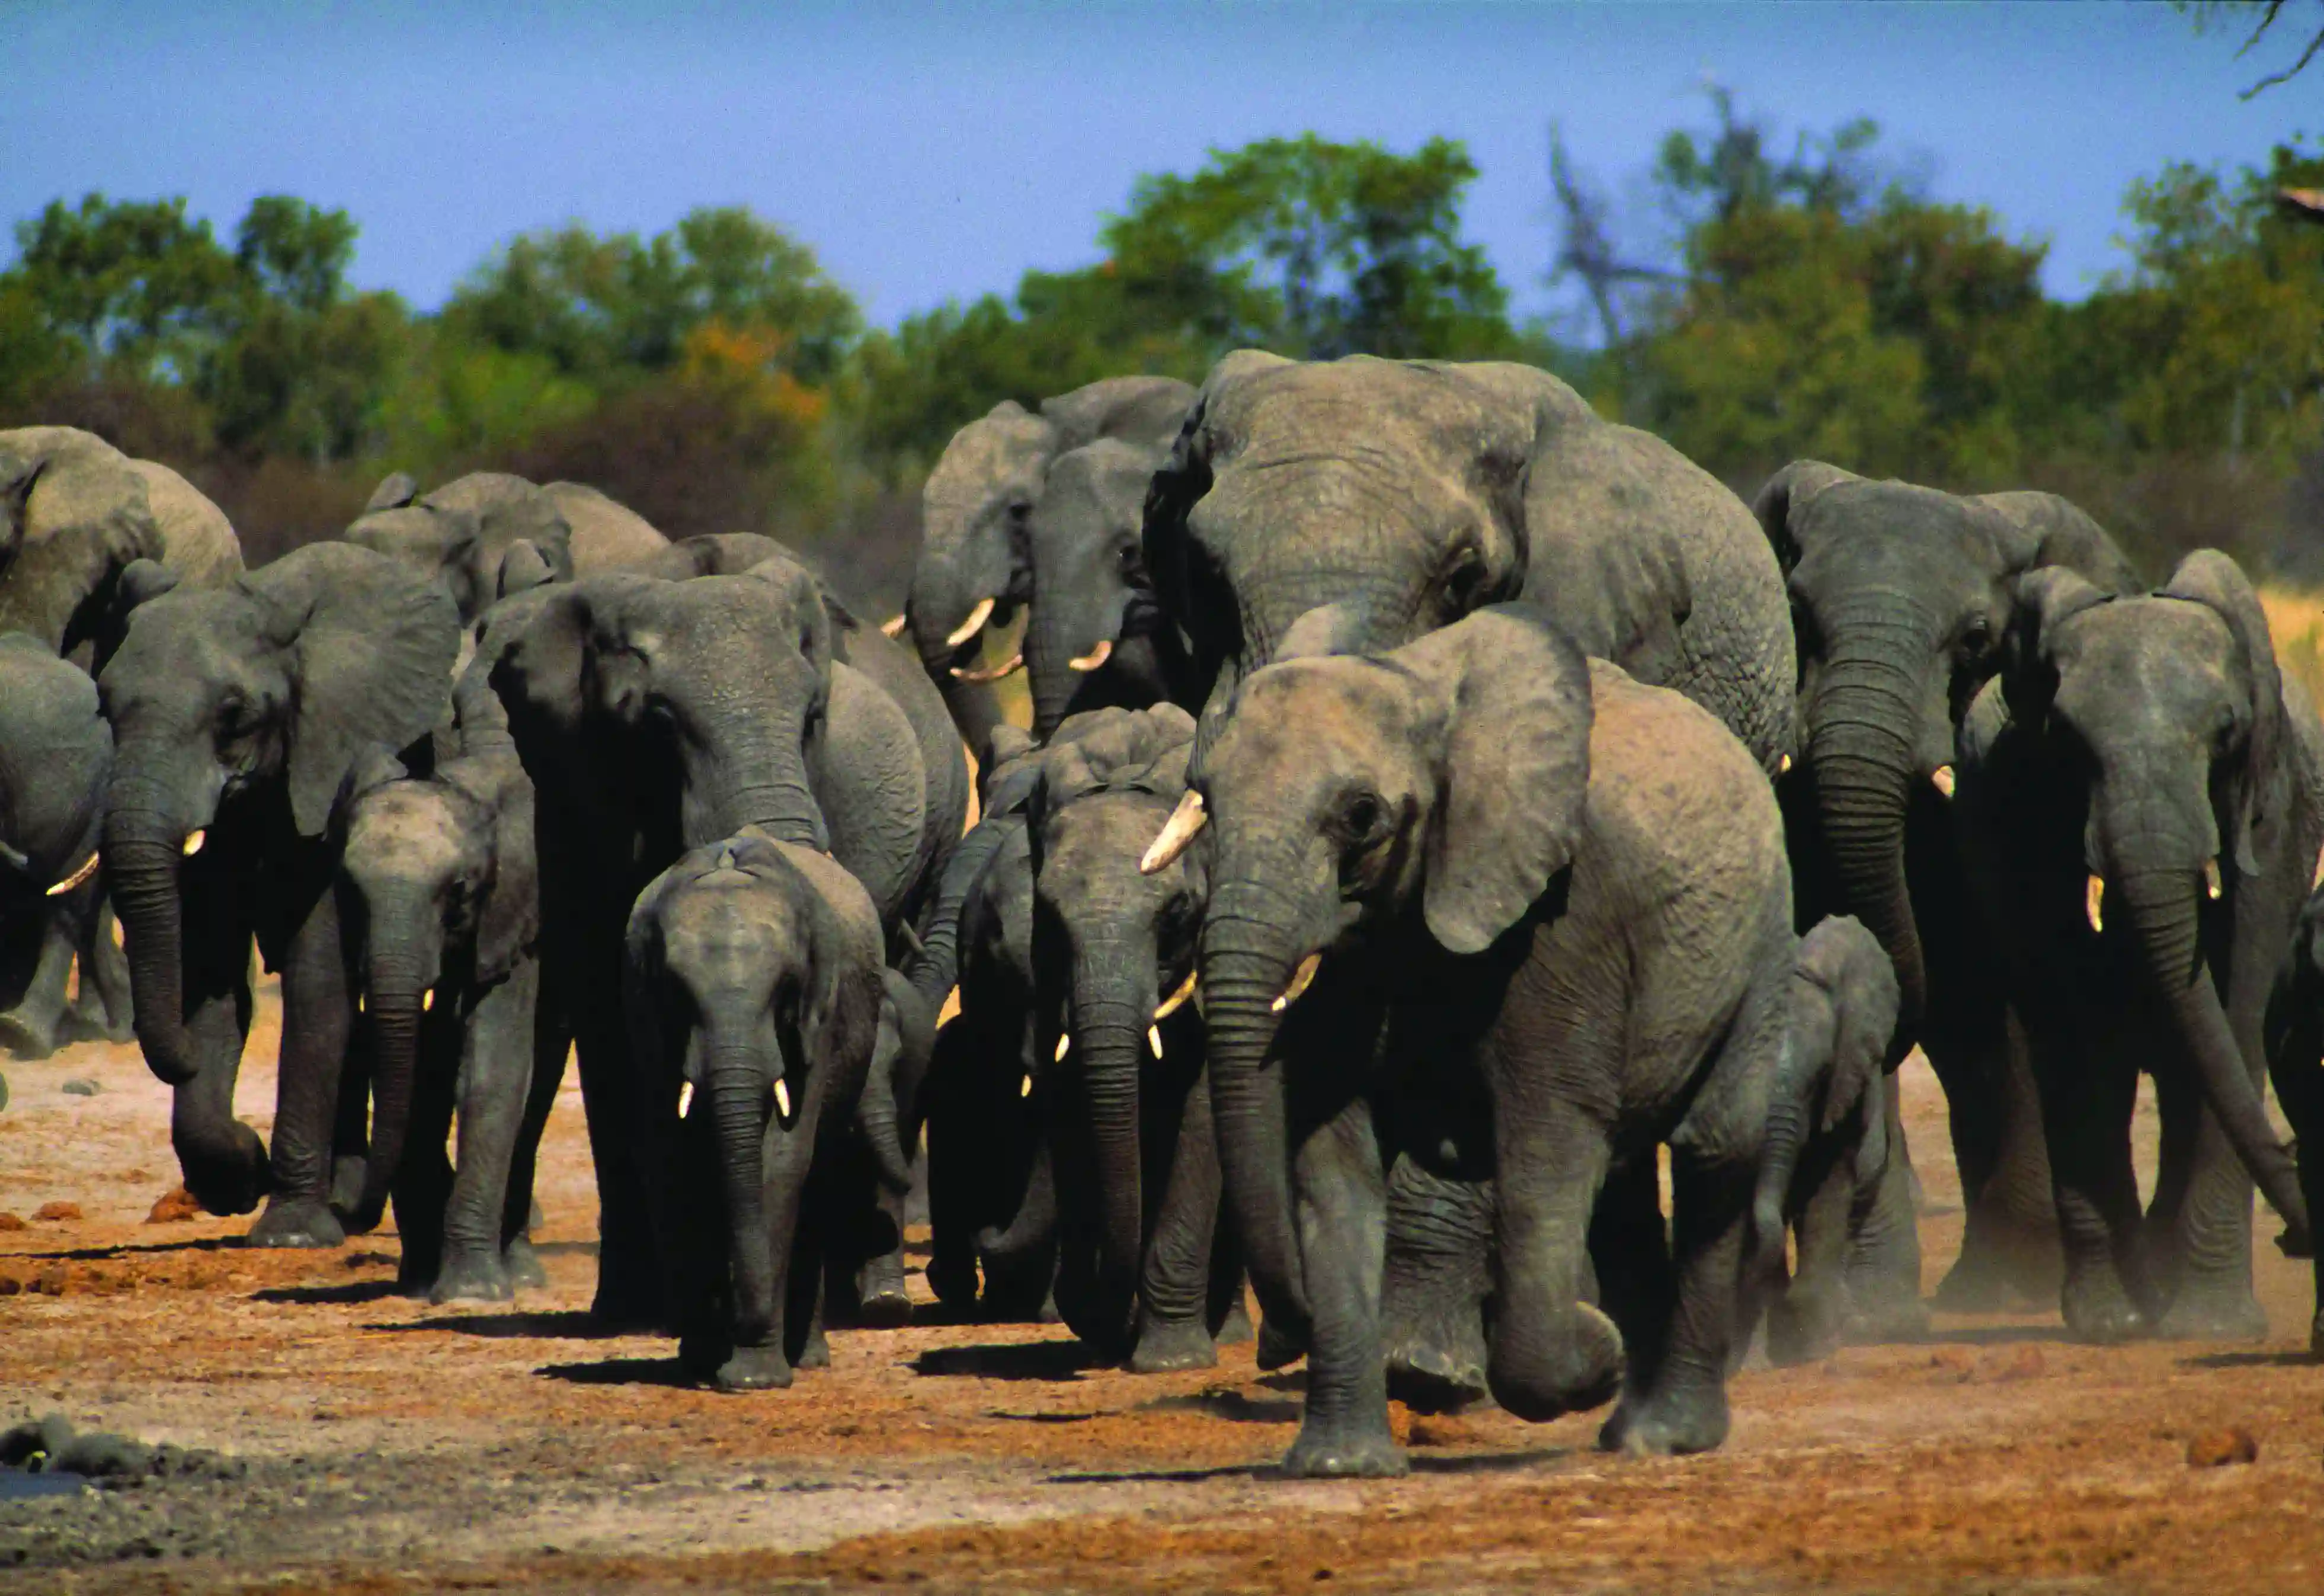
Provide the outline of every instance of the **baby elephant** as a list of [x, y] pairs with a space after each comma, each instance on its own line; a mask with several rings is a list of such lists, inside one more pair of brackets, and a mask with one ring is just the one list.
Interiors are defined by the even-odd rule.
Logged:
[[[367, 1049], [374, 1101], [371, 1148], [350, 1230], [374, 1226], [392, 1190], [403, 1247], [399, 1286], [438, 1301], [511, 1299], [515, 1286], [547, 1284], [524, 1235], [530, 1204], [533, 1156], [562, 1072], [561, 1048], [537, 1043], [539, 911], [533, 836], [533, 794], [491, 689], [474, 678], [456, 692], [456, 749], [426, 779], [413, 779], [384, 754], [356, 778], [344, 808], [346, 837], [338, 889], [356, 1018], [355, 1046]], [[444, 1151], [457, 1107], [456, 1174]]]
[[[1783, 1366], [1822, 1359], [1838, 1346], [1847, 1310], [1845, 1278], [1851, 1213], [1877, 1196], [1888, 1154], [1882, 1091], [1885, 1056], [1900, 998], [1892, 962], [1871, 934], [1854, 918], [1832, 917], [1821, 921], [1801, 941], [1790, 984], [1790, 1041], [1771, 1083], [1763, 1160], [1756, 1186], [1751, 1287], [1766, 1304], [1769, 1360]], [[1787, 1228], [1796, 1234], [1797, 1269], [1785, 1287], [1784, 1245]], [[1748, 1321], [1736, 1344], [1748, 1339]]]
[[873, 1178], [902, 1192], [911, 1179], [897, 1135], [891, 1072], [901, 1046], [898, 1001], [889, 988], [879, 913], [859, 881], [826, 855], [752, 829], [688, 853], [646, 887], [632, 911], [625, 945], [624, 1003], [637, 1059], [642, 1172], [678, 1304], [681, 1362], [694, 1378], [726, 1391], [788, 1387], [794, 1368], [827, 1364], [818, 1311], [822, 1287], [896, 1245], [892, 1224], [881, 1225]]

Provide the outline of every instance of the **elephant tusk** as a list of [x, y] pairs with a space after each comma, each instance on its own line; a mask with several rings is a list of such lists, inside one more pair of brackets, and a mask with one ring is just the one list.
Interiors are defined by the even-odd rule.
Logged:
[[688, 1112], [694, 1093], [694, 1083], [688, 1079], [682, 1080], [678, 1103], [678, 1113], [682, 1120]]
[[2218, 862], [2215, 857], [2207, 861], [2204, 867], [2204, 878], [2207, 894], [2209, 899], [2216, 901], [2222, 896], [2223, 887], [2221, 874]]
[[436, 1000], [436, 991], [432, 987], [423, 992], [421, 1007], [423, 1012], [432, 1012]]
[[991, 617], [995, 607], [995, 599], [988, 597], [982, 600], [974, 606], [966, 619], [946, 637], [947, 646], [956, 647], [966, 642], [982, 631]]
[[1207, 820], [1204, 798], [1199, 792], [1190, 789], [1182, 798], [1163, 829], [1141, 858], [1139, 867], [1141, 873], [1153, 875], [1177, 859]]
[[1941, 796], [1947, 799], [1954, 798], [1956, 784], [1955, 772], [1950, 765], [1937, 767], [1931, 778], [1932, 784]]
[[1034, 1083], [1032, 1075], [1028, 1072], [1022, 1076], [1019, 1093], [1020, 1100], [1028, 1098], [1032, 1091]]
[[786, 1121], [791, 1118], [792, 1110], [787, 1082], [783, 1077], [778, 1077], [774, 1084], [773, 1092], [779, 1116]]
[[181, 846], [181, 853], [184, 856], [190, 857], [200, 852], [206, 841], [206, 829], [198, 828], [187, 835]]
[[100, 855], [93, 853], [86, 862], [69, 876], [47, 888], [45, 895], [51, 897], [60, 896], [78, 887], [92, 877], [99, 868]]
[[1149, 1025], [1147, 1037], [1153, 1056], [1158, 1061], [1164, 1056], [1164, 1049], [1158, 1025]]
[[31, 867], [30, 857], [4, 841], [0, 841], [0, 863], [21, 873], [29, 873]]
[[361, 1015], [366, 1012], [366, 1000], [364, 994], [359, 993], [356, 997], [355, 1005], [356, 1013]]
[[1280, 1013], [1285, 1010], [1303, 994], [1312, 982], [1320, 965], [1320, 953], [1311, 953], [1301, 961], [1285, 991], [1274, 1001], [1271, 1007], [1273, 1012]]
[[950, 674], [957, 679], [973, 683], [983, 683], [1002, 679], [1023, 669], [1024, 660], [1020, 650], [999, 666], [988, 668], [951, 668]]
[[1194, 996], [1196, 985], [1197, 973], [1190, 970], [1185, 981], [1154, 1010], [1153, 1019], [1157, 1021], [1167, 1019]]
[[1791, 754], [1786, 753], [1781, 756], [1779, 763], [1779, 774], [1787, 773], [1794, 764], [1794, 760]]
[[1088, 655], [1068, 660], [1068, 668], [1074, 672], [1086, 673], [1101, 669], [1109, 660], [1114, 646], [1112, 640], [1102, 640]]
[[883, 634], [892, 639], [899, 637], [905, 629], [907, 623], [907, 616], [899, 614], [881, 623], [880, 629]]
[[2085, 910], [2088, 923], [2094, 933], [2103, 933], [2102, 902], [2105, 884], [2098, 875], [2093, 873], [2089, 876], [2086, 890]]
[[1060, 1033], [1053, 1056], [1053, 1062], [1061, 1064], [1066, 1058], [1070, 1047], [1070, 1033]]

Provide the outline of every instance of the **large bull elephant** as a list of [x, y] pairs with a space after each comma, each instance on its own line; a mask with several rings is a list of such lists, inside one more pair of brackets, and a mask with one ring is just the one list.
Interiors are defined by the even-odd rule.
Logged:
[[908, 596], [906, 617], [921, 664], [941, 692], [964, 741], [981, 750], [1002, 718], [997, 698], [974, 670], [982, 632], [990, 623], [1005, 623], [1031, 597], [1033, 577], [1028, 525], [1044, 494], [1048, 469], [1060, 455], [1104, 438], [1152, 447], [1166, 445], [1176, 434], [1194, 391], [1183, 383], [1158, 377], [1119, 377], [1095, 383], [1043, 401], [1037, 415], [1009, 401], [957, 431], [930, 474], [923, 493], [923, 543]]
[[[2107, 593], [2135, 590], [2136, 575], [2101, 527], [2061, 498], [2034, 492], [1960, 497], [1898, 482], [1868, 482], [1826, 465], [1803, 460], [1785, 467], [1763, 488], [1754, 506], [1785, 576], [1797, 641], [1802, 761], [1783, 784], [1802, 920], [1851, 914], [1871, 930], [1895, 963], [1902, 993], [1893, 1062], [1919, 1042], [1944, 1086], [1968, 1214], [1961, 1256], [1937, 1295], [1940, 1304], [1967, 1310], [2055, 1296], [2058, 1243], [2034, 1088], [1960, 869], [1950, 805], [1960, 724], [1972, 700], [2001, 668], [2022, 586], [2036, 570], [2069, 568]], [[1858, 1236], [1849, 1289], [1876, 1320], [1917, 1315], [1919, 1269], [1903, 1158], [1895, 1158], [1881, 1201]]]
[[[340, 844], [328, 823], [355, 761], [374, 744], [400, 750], [425, 736], [446, 708], [459, 634], [453, 604], [440, 590], [373, 551], [332, 542], [308, 546], [217, 591], [175, 590], [139, 605], [98, 684], [116, 745], [103, 826], [105, 863], [126, 938], [138, 1041], [153, 1073], [176, 1088], [171, 1133], [189, 1191], [211, 1212], [237, 1214], [269, 1198], [250, 1240], [265, 1246], [336, 1245], [345, 1230], [332, 1210], [334, 1130], [351, 1011], [333, 885]], [[253, 938], [282, 983], [281, 1050], [272, 1149], [235, 1117], [232, 1094], [251, 1018], [250, 952]]]

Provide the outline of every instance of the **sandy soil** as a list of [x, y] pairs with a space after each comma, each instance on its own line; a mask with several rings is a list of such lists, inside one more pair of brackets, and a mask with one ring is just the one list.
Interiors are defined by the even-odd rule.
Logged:
[[[2257, 1268], [2274, 1334], [2264, 1346], [2088, 1348], [2063, 1343], [2054, 1316], [1940, 1321], [1928, 1343], [1849, 1350], [1823, 1366], [1739, 1375], [1729, 1444], [1705, 1458], [1633, 1462], [1591, 1450], [1599, 1414], [1530, 1427], [1497, 1412], [1396, 1421], [1414, 1450], [1410, 1480], [1365, 1485], [1292, 1483], [1269, 1477], [1296, 1424], [1297, 1375], [1259, 1377], [1244, 1345], [1210, 1371], [1148, 1379], [1082, 1367], [1061, 1329], [964, 1324], [834, 1333], [835, 1365], [784, 1392], [726, 1398], [682, 1387], [669, 1342], [595, 1334], [584, 1314], [592, 1285], [594, 1208], [576, 1095], [559, 1103], [540, 1195], [552, 1287], [508, 1308], [440, 1309], [393, 1296], [392, 1232], [327, 1252], [249, 1252], [233, 1244], [248, 1220], [145, 1221], [174, 1180], [166, 1094], [131, 1049], [83, 1046], [41, 1065], [7, 1065], [15, 1102], [0, 1118], [0, 1207], [25, 1223], [0, 1230], [0, 1423], [60, 1409], [78, 1425], [226, 1451], [249, 1462], [245, 1477], [0, 1505], [0, 1587], [59, 1591], [870, 1589], [1619, 1591], [2202, 1591], [2324, 1590], [2324, 1378], [2304, 1360], [2309, 1280], [2263, 1241]], [[1960, 1213], [1934, 1082], [1908, 1065], [1909, 1121], [1930, 1201], [1923, 1232], [1932, 1287], [1958, 1246]], [[2257, 1437], [2255, 1465], [2190, 1468], [2190, 1441], [2236, 1425]], [[272, 1070], [249, 1069], [240, 1093], [244, 1118], [267, 1125]], [[269, 1004], [252, 1055], [272, 1056]], [[49, 1204], [72, 1204], [79, 1217], [34, 1218]]]

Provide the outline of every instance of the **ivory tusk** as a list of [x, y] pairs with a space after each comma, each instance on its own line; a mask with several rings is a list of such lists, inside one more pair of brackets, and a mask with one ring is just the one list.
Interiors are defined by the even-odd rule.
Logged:
[[694, 1083], [690, 1080], [682, 1080], [678, 1103], [678, 1113], [682, 1119], [688, 1112], [694, 1093]]
[[1061, 1033], [1053, 1055], [1053, 1062], [1062, 1063], [1067, 1056], [1070, 1047], [1070, 1033]]
[[899, 637], [905, 629], [907, 623], [907, 616], [899, 614], [881, 623], [880, 630], [887, 636], [892, 639]]
[[98, 870], [101, 856], [94, 852], [86, 862], [69, 876], [46, 889], [45, 895], [51, 897], [61, 896], [83, 884]]
[[1276, 999], [1271, 1006], [1272, 1011], [1279, 1013], [1285, 1010], [1303, 994], [1312, 982], [1320, 965], [1320, 953], [1311, 953], [1300, 962], [1284, 992]]
[[2105, 884], [2098, 875], [2093, 873], [2089, 876], [2086, 890], [2085, 909], [2087, 921], [2094, 933], [2103, 933], [2102, 902]]
[[1148, 875], [1157, 872], [1177, 859], [1196, 834], [1200, 832], [1207, 819], [1204, 799], [1199, 792], [1190, 789], [1182, 798], [1163, 829], [1139, 861], [1140, 872]]
[[1949, 764], [1936, 768], [1931, 778], [1932, 784], [1941, 796], [1947, 799], [1952, 798], [1955, 793], [1956, 784], [1955, 771]]
[[983, 683], [1006, 678], [1024, 667], [1023, 656], [1020, 650], [999, 666], [986, 668], [951, 668], [950, 673], [954, 678], [966, 682]]
[[366, 1011], [366, 1000], [364, 994], [358, 993], [355, 1001], [355, 1012], [360, 1015]]
[[956, 647], [966, 642], [982, 630], [995, 608], [995, 599], [988, 597], [979, 601], [961, 625], [946, 636], [947, 646]]
[[1084, 673], [1093, 671], [1102, 667], [1110, 658], [1115, 645], [1111, 639], [1101, 641], [1088, 655], [1069, 660], [1068, 666], [1073, 671]]
[[1793, 756], [1787, 753], [1781, 756], [1779, 765], [1779, 774], [1786, 773], [1793, 767], [1794, 761]]
[[1020, 1100], [1029, 1098], [1034, 1084], [1033, 1077], [1029, 1072], [1024, 1075], [1021, 1080], [1019, 1093]]
[[432, 1012], [436, 999], [436, 994], [433, 987], [423, 991], [422, 1002], [422, 1012]]
[[188, 835], [181, 845], [181, 853], [185, 856], [190, 857], [200, 852], [206, 841], [206, 829], [198, 828]]
[[774, 1084], [773, 1092], [778, 1109], [781, 1118], [787, 1121], [791, 1117], [791, 1103], [786, 1080], [779, 1076]]
[[1164, 1056], [1163, 1045], [1158, 1025], [1149, 1025], [1147, 1037], [1153, 1056], [1159, 1061]]
[[2215, 857], [2206, 861], [2203, 872], [2207, 894], [2209, 899], [2216, 901], [2222, 896], [2223, 889], [2222, 878], [2218, 862]]
[[1167, 1019], [1183, 1006], [1194, 994], [1197, 974], [1195, 971], [1190, 970], [1185, 981], [1154, 1010], [1153, 1019], [1157, 1021]]

